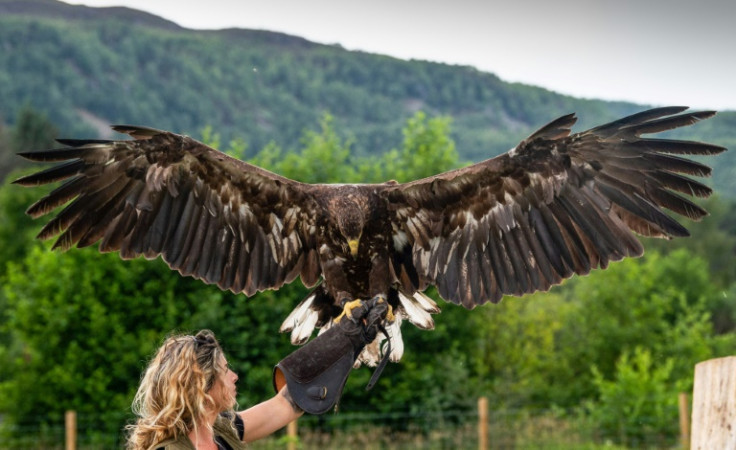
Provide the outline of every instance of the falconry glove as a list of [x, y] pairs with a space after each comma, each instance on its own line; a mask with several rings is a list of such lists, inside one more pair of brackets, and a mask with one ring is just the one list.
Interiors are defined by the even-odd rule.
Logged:
[[[388, 305], [384, 298], [377, 297], [370, 300], [362, 302], [351, 310], [351, 315], [344, 317], [329, 329], [280, 361], [274, 368], [273, 379], [274, 388], [278, 393], [284, 385], [288, 386], [288, 391], [295, 405], [310, 414], [322, 414], [330, 410], [338, 403], [346, 381], [355, 361], [365, 346], [375, 339], [379, 330], [386, 333], [381, 324], [388, 311]], [[373, 378], [377, 379], [385, 363], [382, 362]], [[372, 379], [369, 388], [376, 382]], [[386, 354], [390, 354], [390, 347]]]

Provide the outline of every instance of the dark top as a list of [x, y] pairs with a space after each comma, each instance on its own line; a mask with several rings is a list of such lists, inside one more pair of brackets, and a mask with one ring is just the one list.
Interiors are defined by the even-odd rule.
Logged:
[[[236, 413], [233, 422], [238, 435], [238, 438], [242, 441], [244, 434], [244, 423], [241, 417]], [[219, 435], [215, 435], [215, 442], [217, 445], [219, 450], [235, 450]], [[226, 413], [222, 413], [222, 416], [227, 418], [228, 417]]]

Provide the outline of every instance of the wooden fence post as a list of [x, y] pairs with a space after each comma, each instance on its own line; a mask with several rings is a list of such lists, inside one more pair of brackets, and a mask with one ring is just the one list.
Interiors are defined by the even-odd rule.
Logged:
[[684, 450], [689, 450], [690, 442], [690, 425], [689, 420], [690, 416], [689, 412], [689, 401], [688, 394], [682, 391], [679, 395], [679, 405], [680, 427], [680, 431], [681, 445]]
[[692, 408], [692, 427], [690, 448], [694, 450], [723, 449], [736, 449], [736, 356], [729, 357], [713, 359], [698, 363], [695, 367], [695, 373]]
[[480, 397], [478, 400], [478, 407], [479, 417], [478, 430], [479, 450], [488, 450], [488, 401], [486, 397]]
[[77, 436], [77, 422], [76, 411], [70, 410], [65, 412], [65, 450], [76, 450]]
[[296, 450], [298, 438], [297, 433], [297, 420], [294, 420], [287, 425], [287, 433], [288, 437], [287, 450]]

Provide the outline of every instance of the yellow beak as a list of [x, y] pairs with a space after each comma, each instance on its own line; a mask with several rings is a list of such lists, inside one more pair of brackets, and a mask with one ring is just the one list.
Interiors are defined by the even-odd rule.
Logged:
[[350, 250], [351, 255], [354, 257], [357, 255], [358, 251], [359, 244], [359, 240], [357, 239], [353, 239], [355, 240], [349, 240], [348, 243]]

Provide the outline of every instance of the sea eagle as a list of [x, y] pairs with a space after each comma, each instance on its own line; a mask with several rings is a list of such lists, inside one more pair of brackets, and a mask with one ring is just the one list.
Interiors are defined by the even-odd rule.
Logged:
[[[707, 198], [712, 189], [687, 176], [709, 176], [710, 167], [678, 155], [716, 155], [725, 148], [701, 142], [641, 137], [687, 125], [712, 116], [714, 112], [688, 112], [686, 106], [650, 109], [573, 135], [574, 114], [563, 116], [542, 127], [509, 152], [476, 164], [407, 183], [359, 184], [304, 184], [230, 157], [187, 136], [143, 127], [113, 126], [116, 131], [133, 136], [133, 140], [60, 140], [65, 148], [21, 154], [31, 161], [64, 162], [14, 182], [26, 186], [66, 181], [26, 210], [34, 219], [71, 202], [42, 228], [38, 238], [45, 239], [60, 235], [53, 248], [85, 247], [98, 242], [101, 252], [119, 251], [122, 258], [161, 257], [173, 269], [235, 293], [250, 295], [266, 289], [277, 289], [299, 277], [306, 286], [315, 288], [285, 320], [280, 330], [290, 332], [293, 343], [305, 343], [316, 327], [326, 328], [342, 313], [344, 305], [357, 299], [384, 298], [393, 307], [394, 319], [387, 324], [392, 343], [391, 360], [398, 361], [404, 351], [399, 328], [403, 319], [423, 328], [433, 328], [437, 304], [422, 292], [433, 284], [443, 299], [470, 308], [488, 302], [497, 302], [505, 295], [520, 295], [546, 289], [575, 274], [582, 275], [628, 256], [640, 256], [644, 249], [634, 234], [666, 238], [687, 236], [689, 231], [668, 215], [664, 209], [697, 221], [708, 212], [680, 194]], [[359, 359], [374, 366], [381, 352], [376, 342]]]

